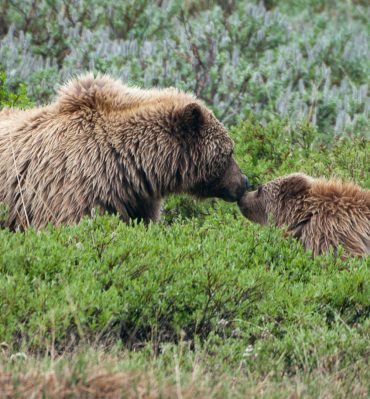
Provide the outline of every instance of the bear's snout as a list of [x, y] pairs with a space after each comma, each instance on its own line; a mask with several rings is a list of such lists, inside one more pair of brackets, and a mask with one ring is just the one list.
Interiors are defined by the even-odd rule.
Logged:
[[246, 175], [242, 175], [242, 185], [246, 186], [245, 187], [245, 190], [250, 190], [251, 187], [248, 179]]
[[243, 197], [250, 186], [249, 181], [246, 175], [242, 174], [240, 178], [240, 181], [238, 185], [236, 185], [235, 193], [231, 193], [232, 198], [233, 197], [232, 201], [240, 201]]
[[253, 191], [251, 192], [245, 192], [243, 196], [239, 199], [238, 204], [240, 210], [244, 217], [245, 217], [251, 221], [264, 225], [268, 223], [267, 217], [267, 213], [264, 205], [260, 198], [258, 198], [257, 191]]
[[248, 179], [245, 174], [242, 173], [238, 166], [234, 161], [231, 166], [226, 172], [221, 181], [220, 187], [220, 191], [218, 196], [229, 202], [236, 202], [240, 200], [248, 189], [250, 185]]
[[231, 159], [230, 163], [224, 172], [220, 177], [209, 182], [202, 182], [190, 190], [190, 193], [201, 198], [206, 198], [215, 197], [220, 198], [228, 202], [236, 202], [240, 200], [250, 185], [247, 177], [243, 174], [235, 160]]
[[222, 193], [221, 197], [227, 201], [235, 202], [240, 200], [248, 188], [249, 186], [249, 182], [247, 176], [243, 173], [234, 159], [232, 159], [221, 180], [220, 186]]
[[248, 197], [250, 193], [251, 192], [245, 192], [239, 199], [238, 201], [238, 205], [243, 214], [243, 209], [248, 207], [248, 201], [249, 201]]

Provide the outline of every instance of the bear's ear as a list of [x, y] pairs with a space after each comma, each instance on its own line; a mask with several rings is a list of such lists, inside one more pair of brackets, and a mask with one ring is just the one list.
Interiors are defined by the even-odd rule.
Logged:
[[298, 174], [289, 177], [281, 182], [280, 193], [282, 199], [289, 199], [297, 197], [298, 195], [302, 195], [306, 193], [309, 189], [311, 184], [310, 180], [307, 176]]
[[204, 121], [204, 117], [203, 112], [200, 105], [196, 103], [190, 103], [181, 109], [176, 111], [174, 117], [174, 124], [173, 129], [176, 134], [190, 136], [196, 135], [200, 130], [202, 126]]

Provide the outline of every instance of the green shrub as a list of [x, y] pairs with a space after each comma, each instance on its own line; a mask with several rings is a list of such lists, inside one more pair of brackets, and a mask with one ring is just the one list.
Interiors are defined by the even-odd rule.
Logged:
[[[59, 350], [75, 346], [80, 342], [115, 342], [120, 340], [129, 348], [140, 348], [150, 341], [156, 353], [160, 353], [163, 345], [184, 339], [194, 345], [199, 342], [210, 347], [221, 346], [232, 362], [246, 361], [242, 355], [250, 344], [259, 356], [249, 368], [265, 372], [269, 358], [280, 359], [277, 366], [293, 371], [298, 367], [317, 367], [317, 361], [340, 349], [340, 362], [347, 364], [366, 352], [367, 344], [366, 331], [370, 314], [370, 275], [369, 260], [352, 258], [345, 261], [329, 255], [312, 259], [299, 242], [284, 238], [284, 231], [252, 224], [242, 217], [236, 206], [215, 200], [200, 202], [184, 197], [170, 199], [166, 205], [164, 222], [146, 227], [142, 225], [130, 226], [122, 224], [116, 217], [94, 217], [83, 220], [79, 225], [55, 229], [51, 226], [39, 232], [30, 229], [23, 234], [0, 230], [0, 295], [2, 299], [0, 318], [0, 339], [16, 350], [26, 346], [30, 351], [42, 351], [53, 345]], [[362, 139], [342, 139], [329, 146], [317, 144], [317, 132], [304, 125], [290, 131], [286, 124], [276, 121], [264, 127], [250, 119], [231, 130], [237, 144], [236, 157], [256, 184], [282, 174], [300, 170], [316, 175], [335, 173], [346, 178], [353, 178], [366, 187], [370, 187], [368, 170], [369, 142]], [[315, 351], [305, 355], [299, 349], [303, 342]]]
[[358, 138], [344, 137], [325, 143], [322, 134], [315, 129], [306, 124], [299, 124], [292, 127], [287, 122], [276, 120], [264, 126], [253, 118], [231, 128], [231, 134], [235, 140], [236, 156], [242, 168], [251, 179], [253, 183], [261, 183], [281, 175], [300, 171], [316, 177], [322, 176], [329, 177], [335, 176], [340, 178], [352, 180], [368, 188], [370, 187], [369, 165], [370, 161], [370, 141], [366, 138]]
[[27, 96], [27, 90], [25, 85], [21, 83], [16, 86], [15, 88], [11, 88], [7, 85], [5, 72], [0, 70], [0, 110], [5, 107], [12, 107], [16, 106], [22, 108], [29, 107], [32, 103]]
[[140, 345], [151, 340], [158, 345], [165, 341], [176, 342], [182, 330], [188, 339], [207, 338], [210, 333], [231, 337], [234, 330], [239, 327], [247, 336], [258, 333], [249, 323], [270, 328], [274, 335], [281, 334], [298, 320], [308, 329], [328, 326], [337, 316], [348, 324], [365, 322], [370, 313], [369, 269], [362, 260], [351, 259], [345, 262], [328, 256], [312, 260], [310, 254], [304, 252], [299, 243], [284, 239], [279, 231], [251, 225], [241, 217], [236, 218], [231, 214], [219, 214], [199, 224], [195, 219], [174, 224], [170, 227], [159, 225], [128, 227], [112, 217], [99, 217], [83, 221], [79, 226], [56, 229], [50, 228], [38, 233], [30, 230], [24, 234], [1, 231], [1, 257], [0, 261], [2, 306], [0, 334], [1, 340], [18, 345], [24, 339], [30, 347], [39, 348], [53, 338], [58, 345], [64, 345], [71, 337], [91, 339], [105, 331], [109, 335], [115, 332], [129, 345]]

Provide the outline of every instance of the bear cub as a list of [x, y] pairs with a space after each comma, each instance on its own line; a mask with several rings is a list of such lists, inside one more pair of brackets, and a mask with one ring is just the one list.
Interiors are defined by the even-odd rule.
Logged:
[[254, 222], [265, 225], [271, 220], [276, 226], [286, 225], [289, 233], [300, 240], [306, 249], [312, 251], [314, 256], [327, 252], [331, 246], [336, 250], [340, 244], [346, 252], [356, 255], [370, 255], [370, 190], [365, 190], [354, 184], [338, 180], [316, 179], [300, 173], [294, 173], [277, 179], [261, 186], [256, 191], [246, 192], [239, 202], [240, 210], [245, 217]]

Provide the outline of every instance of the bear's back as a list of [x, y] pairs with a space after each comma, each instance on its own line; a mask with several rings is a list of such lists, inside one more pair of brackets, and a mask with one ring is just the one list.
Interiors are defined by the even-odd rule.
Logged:
[[310, 190], [310, 195], [313, 202], [324, 210], [325, 209], [329, 212], [337, 212], [340, 210], [347, 212], [352, 209], [359, 209], [370, 217], [369, 213], [370, 211], [370, 190], [363, 189], [357, 185], [353, 183], [334, 179], [330, 180], [322, 179], [318, 179], [312, 182]]
[[137, 111], [145, 109], [158, 109], [158, 106], [171, 107], [177, 104], [182, 106], [187, 104], [196, 102], [200, 104], [203, 103], [191, 94], [179, 90], [175, 88], [155, 89], [157, 88], [145, 89], [127, 86], [120, 81], [107, 76], [98, 75], [96, 78], [91, 73], [70, 81], [60, 88], [56, 101], [57, 110], [62, 114], [78, 112], [84, 109], [88, 109], [99, 112], [103, 114], [110, 114], [119, 111], [121, 119], [126, 114], [130, 116]]
[[308, 200], [312, 216], [305, 235], [305, 239], [310, 241], [310, 245], [316, 255], [326, 251], [331, 244], [334, 248], [341, 244], [348, 252], [355, 254], [370, 254], [370, 190], [363, 189], [355, 184], [338, 180], [332, 180], [318, 179], [312, 183]]

